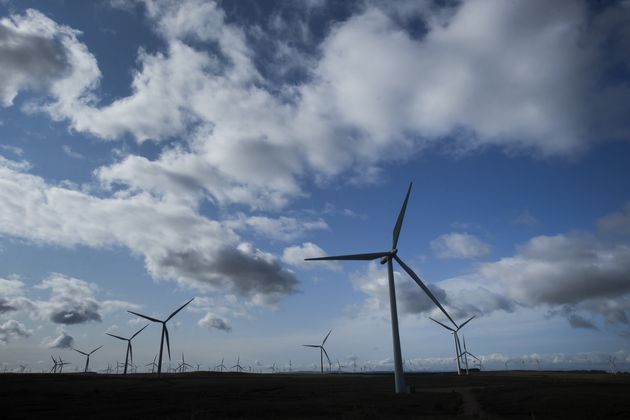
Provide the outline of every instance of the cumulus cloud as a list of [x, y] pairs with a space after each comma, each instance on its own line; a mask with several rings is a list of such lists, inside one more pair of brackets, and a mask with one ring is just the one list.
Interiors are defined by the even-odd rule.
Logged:
[[[606, 128], [605, 138], [618, 138], [628, 131], [624, 110], [630, 102], [630, 89], [605, 73], [621, 67], [630, 41], [627, 6], [620, 4], [610, 6], [594, 15], [582, 2], [559, 2], [551, 7], [542, 0], [514, 3], [491, 0], [476, 0], [443, 7], [393, 7], [377, 2], [348, 8], [352, 15], [340, 22], [328, 21], [324, 37], [312, 37], [306, 12], [300, 52], [312, 70], [300, 78], [270, 76], [264, 65], [266, 56], [249, 26], [228, 17], [219, 4], [193, 0], [175, 2], [146, 0], [142, 7], [165, 48], [151, 53], [140, 49], [129, 95], [100, 106], [95, 89], [101, 76], [95, 58], [78, 38], [78, 32], [65, 27], [35, 11], [5, 19], [5, 27], [17, 31], [18, 23], [38, 36], [55, 40], [66, 62], [64, 76], [50, 83], [51, 100], [40, 107], [54, 118], [67, 120], [74, 129], [108, 139], [118, 139], [129, 133], [139, 141], [179, 137], [178, 146], [167, 148], [154, 160], [132, 155], [98, 172], [101, 181], [194, 201], [204, 196], [219, 204], [244, 203], [256, 208], [282, 207], [302, 193], [298, 182], [307, 174], [319, 182], [349, 171], [352, 177], [378, 173], [378, 165], [451, 138], [459, 152], [487, 145], [545, 155], [573, 155], [588, 148], [598, 137], [591, 133]], [[282, 45], [283, 27], [291, 27], [297, 20], [263, 26], [274, 45]], [[405, 21], [421, 18], [427, 30], [420, 35], [410, 30]], [[36, 57], [24, 47], [24, 55]], [[11, 71], [12, 78], [23, 73]]]
[[431, 241], [431, 247], [435, 255], [439, 258], [447, 259], [452, 258], [474, 258], [488, 255], [491, 251], [491, 247], [473, 235], [466, 233], [453, 233], [444, 234]]
[[53, 349], [53, 348], [60, 349], [68, 349], [73, 348], [74, 344], [74, 338], [65, 331], [61, 330], [60, 335], [54, 338], [46, 337], [42, 342], [42, 346]]
[[227, 332], [231, 332], [232, 328], [224, 319], [219, 317], [212, 313], [208, 312], [205, 316], [198, 321], [198, 326], [210, 329], [213, 328]]
[[46, 290], [50, 290], [51, 295], [50, 300], [38, 302], [38, 309], [44, 313], [48, 317], [51, 322], [65, 325], [80, 324], [92, 321], [100, 322], [103, 318], [99, 312], [100, 306], [94, 297], [95, 286], [81, 280], [60, 274], [53, 274], [41, 282], [37, 287]]
[[630, 281], [627, 276], [630, 269], [630, 249], [627, 245], [611, 243], [588, 233], [569, 233], [551, 236], [537, 236], [519, 246], [515, 255], [479, 265], [468, 275], [445, 280], [438, 284], [446, 290], [455, 311], [484, 314], [497, 310], [510, 311], [519, 306], [547, 308], [550, 314], [564, 316], [573, 328], [597, 328], [596, 318], [601, 316], [608, 324], [627, 325], [630, 308]]
[[25, 325], [13, 319], [11, 319], [0, 325], [0, 343], [6, 344], [15, 339], [20, 338], [26, 338], [32, 335], [32, 330], [27, 329]]
[[340, 266], [338, 262], [332, 261], [321, 261], [315, 262], [309, 261], [305, 261], [305, 258], [312, 258], [326, 256], [327, 254], [322, 248], [311, 242], [305, 242], [300, 245], [292, 246], [285, 248], [283, 252], [282, 259], [285, 263], [298, 267], [309, 269], [314, 269], [320, 267], [324, 267], [336, 271], [340, 270]]
[[[230, 229], [218, 222], [202, 217], [193, 209], [180, 203], [157, 199], [149, 194], [123, 195], [110, 198], [98, 198], [82, 192], [58, 186], [48, 185], [42, 178], [23, 172], [24, 168], [10, 161], [0, 161], [0, 174], [2, 174], [0, 232], [37, 242], [67, 246], [83, 245], [100, 248], [116, 245], [126, 246], [134, 253], [144, 256], [146, 266], [152, 277], [177, 280], [181, 284], [206, 290], [230, 291], [261, 305], [274, 305], [284, 296], [297, 292], [298, 282], [294, 275], [282, 267], [277, 258], [248, 244], [239, 242], [239, 237]], [[96, 320], [96, 308], [85, 303], [83, 315]], [[158, 232], [153, 226], [161, 226]]]

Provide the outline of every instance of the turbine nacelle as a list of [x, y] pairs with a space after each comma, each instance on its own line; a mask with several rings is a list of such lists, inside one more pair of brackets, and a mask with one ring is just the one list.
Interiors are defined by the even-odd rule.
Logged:
[[380, 264], [384, 265], [385, 264], [389, 261], [391, 260], [397, 255], [398, 249], [395, 248], [390, 251], [389, 255], [388, 255], [381, 257], [380, 262]]

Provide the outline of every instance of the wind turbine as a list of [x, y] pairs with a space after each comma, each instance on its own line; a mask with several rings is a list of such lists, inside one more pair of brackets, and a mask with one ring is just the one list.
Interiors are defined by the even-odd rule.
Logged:
[[216, 369], [220, 369], [221, 374], [225, 368], [226, 370], [227, 368], [224, 364], [224, 358], [222, 358], [221, 363], [216, 365], [215, 368]]
[[321, 345], [306, 344], [302, 345], [306, 347], [319, 348], [320, 350], [320, 369], [322, 374], [324, 373], [323, 364], [323, 356], [325, 355], [328, 361], [329, 367], [330, 370], [331, 361], [324, 347], [324, 345], [330, 335], [332, 331], [331, 329], [328, 334], [325, 337], [321, 344]]
[[408, 201], [413, 183], [410, 183], [393, 231], [393, 237], [391, 250], [382, 252], [335, 256], [312, 258], [308, 258], [305, 260], [361, 260], [366, 261], [380, 259], [381, 264], [387, 264], [392, 331], [393, 350], [394, 356], [395, 389], [396, 393], [407, 393], [403, 371], [399, 332], [395, 289], [393, 267], [393, 259], [397, 262], [409, 276], [413, 279], [454, 325], [456, 325], [434, 295], [410, 267], [407, 266], [397, 255], [398, 251], [397, 246]]
[[460, 361], [462, 353], [460, 344], [458, 336], [458, 331], [475, 317], [474, 315], [460, 325], [455, 324], [455, 329], [440, 322], [430, 317], [428, 318], [448, 330], [453, 334], [456, 354], [456, 359], [457, 371], [458, 375], [461, 375], [461, 365]]
[[146, 364], [145, 366], [151, 366], [151, 373], [154, 373], [154, 371], [157, 366], [156, 360], [157, 358], [157, 354], [156, 354], [152, 362]]
[[469, 373], [468, 368], [468, 361], [467, 356], [470, 356], [474, 358], [479, 364], [481, 369], [481, 360], [476, 356], [468, 351], [467, 350], [466, 346], [465, 337], [464, 336], [462, 337], [463, 341], [464, 350], [461, 354], [464, 358], [465, 363], [466, 375], [470, 374]]
[[135, 333], [129, 338], [125, 338], [120, 336], [109, 333], [105, 334], [123, 341], [127, 341], [127, 347], [125, 361], [125, 365], [123, 374], [127, 374], [127, 367], [130, 359], [133, 364], [133, 358], [131, 340], [147, 327], [148, 327], [149, 323]]
[[58, 356], [58, 365], [59, 369], [58, 373], [62, 373], [63, 366], [65, 365], [72, 364], [69, 362], [64, 362], [61, 357], [62, 356]]
[[337, 360], [338, 368], [338, 373], [341, 373], [342, 372], [342, 368], [346, 367], [345, 366], [341, 364], [339, 360], [337, 358], [336, 362]]
[[73, 348], [73, 350], [86, 356], [86, 362], [85, 366], [84, 373], [87, 373], [89, 365], [90, 355], [97, 351], [99, 349], [103, 347], [103, 345], [101, 345], [90, 352], [88, 353], [82, 351], [75, 348]]
[[51, 355], [51, 359], [53, 360], [54, 366], [50, 369], [49, 373], [55, 373], [57, 372], [58, 364], [57, 360]]
[[171, 319], [180, 311], [191, 302], [195, 299], [193, 298], [187, 302], [172, 313], [164, 320], [161, 320], [151, 317], [132, 311], [127, 310], [130, 313], [141, 317], [154, 322], [162, 324], [162, 330], [158, 363], [158, 374], [161, 374], [162, 360], [164, 340], [166, 339], [168, 355], [169, 355], [169, 362], [171, 358], [170, 351], [170, 346], [168, 330], [166, 324]]
[[193, 366], [185, 362], [184, 355], [182, 351], [182, 359], [176, 370], [179, 370], [181, 374], [182, 373], [185, 372], [187, 367], [191, 368], [192, 370]]
[[240, 364], [240, 356], [238, 356], [236, 364], [233, 366], [232, 367], [232, 368], [236, 368], [237, 373], [238, 372], [240, 372], [244, 369], [243, 368]]

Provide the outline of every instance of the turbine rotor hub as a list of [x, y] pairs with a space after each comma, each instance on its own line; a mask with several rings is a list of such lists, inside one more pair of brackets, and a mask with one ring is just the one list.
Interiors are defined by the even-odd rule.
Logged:
[[397, 248], [393, 248], [388, 255], [382, 257], [380, 261], [381, 264], [385, 264], [390, 260], [397, 254], [398, 250]]

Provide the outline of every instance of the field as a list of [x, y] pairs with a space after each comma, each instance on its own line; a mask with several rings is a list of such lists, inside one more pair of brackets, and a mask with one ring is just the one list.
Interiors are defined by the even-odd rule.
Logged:
[[157, 376], [148, 374], [121, 375], [71, 374], [0, 374], [0, 397], [5, 419], [66, 418], [150, 419], [155, 418], [190, 419], [248, 419], [252, 418], [275, 419], [428, 419], [475, 418], [498, 419], [630, 419], [630, 375], [577, 372], [514, 372], [483, 372], [461, 377], [448, 373], [406, 374], [406, 381], [416, 391], [406, 395], [394, 395], [393, 390], [393, 376], [389, 374], [249, 374], [198, 372]]

